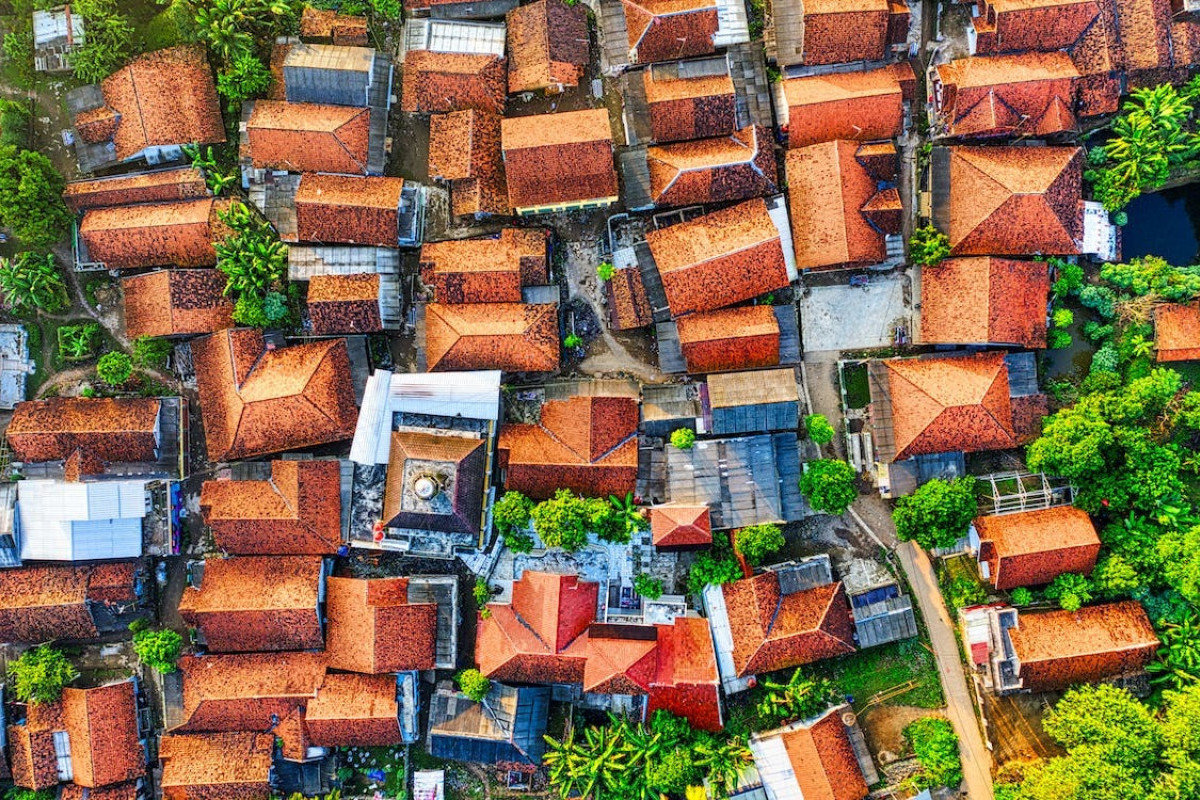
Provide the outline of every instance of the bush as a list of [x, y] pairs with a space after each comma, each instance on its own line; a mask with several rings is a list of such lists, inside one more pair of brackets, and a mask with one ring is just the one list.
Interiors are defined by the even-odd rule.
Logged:
[[0, 99], [0, 145], [13, 145], [19, 147], [26, 147], [30, 144], [31, 122], [31, 115], [27, 105], [13, 100], [5, 99]]
[[1030, 605], [1034, 600], [1032, 591], [1024, 587], [1018, 587], [1011, 592], [1011, 601], [1014, 606], [1021, 607]]
[[1116, 296], [1112, 289], [1103, 286], [1087, 285], [1082, 288], [1079, 293], [1079, 300], [1082, 305], [1097, 312], [1104, 320], [1113, 320], [1116, 315]]
[[477, 669], [471, 668], [460, 672], [454, 677], [460, 690], [465, 696], [474, 701], [479, 702], [483, 700], [489, 692], [491, 687], [491, 681]]
[[733, 553], [728, 540], [722, 535], [714, 533], [712, 549], [699, 554], [689, 571], [687, 583], [689, 593], [700, 593], [707, 585], [720, 585], [737, 580], [743, 576], [742, 569]]
[[117, 4], [110, 0], [76, 0], [71, 10], [84, 18], [86, 33], [82, 47], [71, 55], [72, 71], [77, 78], [88, 83], [97, 83], [115, 71], [129, 57], [134, 29], [127, 18], [118, 12]]
[[1054, 311], [1052, 317], [1054, 328], [1066, 328], [1074, 323], [1074, 314], [1070, 309], [1060, 308]]
[[603, 281], [609, 281], [615, 276], [615, 268], [610, 262], [603, 262], [597, 266], [597, 276]]
[[101, 379], [112, 386], [120, 386], [125, 384], [131, 376], [133, 367], [130, 356], [122, 352], [115, 351], [104, 354], [97, 363], [97, 373]]
[[974, 493], [975, 487], [975, 478], [966, 477], [950, 481], [935, 479], [924, 484], [911, 495], [900, 498], [893, 513], [899, 539], [916, 541], [924, 549], [951, 547], [966, 534], [968, 526], [977, 514], [978, 506]]
[[1072, 342], [1072, 338], [1069, 332], [1060, 328], [1055, 328], [1048, 331], [1047, 338], [1047, 349], [1065, 349], [1071, 346]]
[[473, 588], [473, 597], [479, 610], [483, 610], [491, 600], [492, 595], [491, 588], [486, 579], [478, 576]]
[[956, 610], [982, 603], [987, 599], [987, 592], [980, 582], [969, 577], [963, 576], [956, 576], [944, 584], [943, 589], [947, 604]]
[[553, 498], [538, 504], [532, 509], [531, 514], [535, 529], [542, 542], [548, 547], [559, 547], [569, 552], [577, 551], [588, 544], [587, 536], [592, 524], [591, 510], [584, 499], [576, 496], [569, 489], [559, 489]]
[[1062, 609], [1074, 612], [1093, 599], [1091, 592], [1092, 588], [1091, 583], [1086, 576], [1070, 573], [1065, 573], [1058, 576], [1045, 590], [1045, 596], [1049, 599], [1058, 603]]
[[858, 476], [847, 462], [836, 459], [823, 459], [808, 462], [799, 480], [799, 489], [814, 510], [839, 515], [845, 512], [857, 497], [858, 493], [855, 483]]
[[959, 786], [963, 779], [959, 753], [958, 739], [949, 721], [943, 718], [931, 716], [915, 720], [903, 728], [903, 735], [906, 745], [912, 749], [922, 769], [914, 778], [914, 782], [919, 789], [943, 786], [954, 788]]
[[216, 85], [218, 93], [228, 101], [228, 107], [232, 110], [245, 101], [263, 95], [270, 86], [272, 79], [271, 71], [254, 55], [241, 55], [218, 74]]
[[53, 314], [67, 307], [69, 303], [66, 285], [52, 254], [37, 254], [30, 252], [21, 252], [11, 259], [0, 258], [0, 292], [8, 306], [16, 313], [30, 313], [38, 310]]
[[563, 346], [569, 349], [579, 348], [583, 343], [582, 337], [575, 333], [570, 333], [563, 339]]
[[735, 533], [734, 540], [737, 549], [751, 565], [756, 566], [760, 564], [770, 555], [783, 548], [786, 542], [782, 531], [779, 526], [771, 523], [765, 523], [741, 528]]
[[54, 800], [55, 796], [55, 791], [50, 789], [34, 790], [22, 787], [14, 787], [8, 789], [4, 796], [5, 800]]
[[678, 449], [685, 450], [691, 449], [694, 445], [696, 440], [696, 434], [691, 428], [679, 428], [671, 432], [670, 439], [670, 444]]
[[1057, 277], [1052, 287], [1052, 292], [1057, 299], [1077, 294], [1083, 286], [1084, 272], [1082, 267], [1058, 258], [1052, 258], [1051, 263], [1055, 269]]
[[134, 633], [133, 644], [135, 652], [142, 663], [162, 674], [172, 673], [176, 671], [176, 664], [183, 649], [183, 639], [176, 631], [168, 629], [156, 631], [145, 629]]
[[1094, 353], [1089, 371], [1093, 373], [1099, 372], [1118, 373], [1120, 364], [1120, 355], [1116, 348], [1111, 344], [1105, 344]]
[[173, 343], [166, 339], [143, 336], [134, 341], [133, 348], [133, 362], [136, 367], [161, 371], [167, 367], [168, 360], [174, 349]]
[[910, 240], [910, 260], [915, 264], [925, 267], [935, 267], [950, 255], [949, 237], [939, 231], [932, 224], [915, 230]]
[[90, 322], [79, 325], [63, 325], [57, 328], [56, 334], [59, 358], [65, 361], [80, 361], [88, 359], [94, 355], [100, 330], [98, 323]]
[[832, 441], [835, 435], [835, 430], [824, 415], [820, 414], [812, 414], [805, 417], [805, 427], [809, 438], [815, 443], [819, 445], [825, 445]]
[[633, 586], [637, 594], [649, 600], [656, 600], [661, 597], [664, 591], [663, 583], [660, 579], [654, 578], [645, 573], [641, 573], [634, 577]]
[[13, 693], [19, 701], [30, 703], [50, 703], [58, 700], [65, 685], [79, 676], [78, 672], [62, 652], [48, 645], [44, 644], [26, 651], [17, 660], [9, 662], [7, 673]]

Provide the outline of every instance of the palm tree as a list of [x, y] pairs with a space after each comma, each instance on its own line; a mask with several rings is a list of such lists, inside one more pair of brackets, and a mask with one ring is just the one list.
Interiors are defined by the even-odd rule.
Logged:
[[767, 694], [759, 701], [758, 710], [759, 716], [777, 723], [787, 722], [812, 716], [824, 710], [833, 694], [833, 685], [823, 678], [812, 679], [806, 678], [801, 669], [797, 668], [788, 682], [785, 685], [765, 678], [762, 684]]
[[40, 255], [24, 251], [11, 260], [0, 258], [0, 290], [9, 306], [15, 311], [40, 310], [50, 312], [59, 310], [67, 305], [66, 286], [55, 264], [52, 253]]
[[620, 515], [624, 522], [627, 532], [631, 535], [645, 529], [648, 523], [642, 512], [634, 502], [632, 493], [627, 493], [623, 500], [611, 495], [609, 499], [612, 506]]

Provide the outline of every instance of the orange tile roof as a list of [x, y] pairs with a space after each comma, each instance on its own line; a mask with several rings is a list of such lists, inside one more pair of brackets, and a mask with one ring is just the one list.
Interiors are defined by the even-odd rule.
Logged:
[[[802, 8], [802, 63], [809, 65], [836, 64], [862, 60], [875, 61], [881, 60], [886, 56], [889, 13], [888, 0], [808, 0]], [[796, 63], [793, 58], [786, 63]]]
[[349, 357], [344, 338], [266, 350], [261, 331], [246, 329], [227, 330], [192, 343], [192, 349], [209, 459], [216, 461], [262, 455], [348, 439], [353, 435], [357, 414], [350, 377]]
[[246, 124], [246, 144], [243, 150], [255, 168], [280, 169], [296, 172], [322, 172], [352, 174], [367, 174], [369, 132], [371, 111], [367, 108], [257, 100]]
[[497, 303], [493, 304], [454, 304], [428, 303], [425, 307], [425, 329], [426, 355], [429, 371], [450, 370], [498, 369], [508, 372], [551, 372], [559, 369], [558, 304]]
[[217, 260], [213, 242], [219, 238], [220, 225], [216, 212], [228, 205], [227, 201], [209, 197], [176, 202], [158, 203], [88, 209], [79, 226], [79, 234], [91, 261], [105, 264], [110, 270], [156, 266], [177, 266], [198, 267], [215, 265]]
[[30, 704], [27, 708], [27, 717], [24, 725], [11, 725], [7, 728], [12, 780], [18, 786], [35, 790], [52, 789], [58, 784], [58, 775], [54, 731], [63, 729], [62, 706], [61, 702]]
[[92, 689], [65, 688], [61, 698], [63, 726], [69, 737], [74, 783], [84, 787], [99, 787], [133, 780], [145, 776], [147, 755], [140, 741], [137, 719], [138, 710], [132, 679]]
[[363, 579], [332, 577], [327, 580], [327, 604], [326, 657], [330, 668], [365, 673], [376, 673], [433, 669], [437, 628], [437, 605], [432, 603], [409, 603], [408, 598], [408, 578]]
[[342, 275], [315, 275], [310, 279], [306, 299], [306, 307], [313, 335], [359, 334], [379, 332], [383, 330], [381, 311], [381, 280], [379, 274], [373, 273]]
[[939, 110], [947, 134], [954, 136], [993, 136], [1035, 132], [1046, 135], [1075, 130], [1079, 125], [1070, 109], [1074, 106], [1075, 81], [1081, 76], [1070, 57], [1064, 52], [1042, 53], [1029, 52], [1015, 55], [969, 57], [942, 64], [936, 68], [941, 87]]
[[653, 545], [658, 548], [687, 548], [707, 546], [712, 544], [712, 534], [709, 510], [707, 506], [664, 505], [653, 507], [649, 512]]
[[589, 61], [589, 35], [586, 9], [577, 5], [569, 5], [559, 0], [537, 0], [509, 11], [506, 15], [508, 66], [508, 92], [514, 94], [551, 88], [577, 86]]
[[661, 143], [730, 135], [737, 129], [735, 94], [732, 78], [728, 74], [687, 78], [655, 78], [653, 70], [647, 68], [643, 73], [643, 82], [647, 100], [653, 141]]
[[[1000, 52], [1049, 51], [1065, 49], [1078, 42], [1099, 14], [1099, 4], [1094, 0], [991, 0], [986, 5], [986, 12], [976, 22], [976, 27], [980, 32], [978, 53]], [[981, 25], [985, 18], [989, 21]]]
[[779, 734], [793, 771], [796, 783], [805, 800], [863, 800], [869, 792], [846, 727], [841, 718], [841, 707], [830, 709], [813, 721], [790, 726]]
[[388, 177], [312, 174], [302, 175], [295, 196], [298, 241], [305, 242], [356, 244], [396, 247], [399, 234], [399, 209], [404, 182], [402, 178]]
[[780, 358], [780, 328], [771, 306], [755, 305], [691, 314], [676, 320], [681, 349], [690, 374], [749, 369], [778, 365]]
[[106, 463], [118, 463], [138, 461], [155, 462], [157, 458], [161, 401], [153, 398], [53, 398], [18, 403], [6, 432], [7, 439], [16, 459], [25, 462], [65, 461], [78, 451], [83, 451], [91, 458]]
[[307, 703], [304, 714], [304, 723], [312, 745], [320, 747], [348, 747], [396, 746], [402, 743], [400, 727], [397, 683], [395, 675], [364, 675], [331, 673], [327, 675], [315, 698]]
[[766, 128], [751, 126], [725, 136], [648, 147], [646, 155], [650, 174], [650, 193], [657, 206], [681, 206], [735, 201], [770, 194], [776, 191], [778, 183], [777, 168], [770, 132]]
[[173, 730], [181, 732], [268, 731], [306, 702], [314, 698], [327, 675], [323, 653], [279, 652], [195, 657], [185, 655], [178, 664], [183, 676], [183, 723]]
[[344, 15], [336, 11], [319, 9], [306, 5], [302, 11], [300, 34], [304, 39], [330, 40], [334, 45], [355, 46], [368, 46], [368, 21], [366, 16]]
[[471, 110], [433, 115], [430, 120], [430, 135], [428, 173], [432, 179], [449, 181], [451, 189], [451, 210], [454, 216], [489, 215], [506, 215], [510, 212], [501, 147], [501, 118], [498, 114]]
[[637, 695], [648, 694], [657, 669], [658, 655], [658, 630], [651, 626], [622, 626], [597, 624], [589, 628], [584, 674], [582, 683], [584, 692]]
[[637, 432], [639, 417], [637, 400], [629, 397], [579, 396], [564, 400], [550, 400], [543, 404], [539, 423], [502, 423], [497, 445], [499, 461], [505, 476], [505, 487], [538, 499], [549, 498], [559, 488], [567, 488], [591, 497], [623, 496], [635, 489], [637, 466]]
[[614, 330], [626, 330], [649, 326], [653, 321], [653, 313], [648, 300], [640, 271], [635, 267], [615, 268], [612, 278], [604, 283], [608, 307], [609, 327]]
[[837, 139], [867, 141], [892, 138], [900, 134], [903, 124], [903, 90], [896, 71], [888, 66], [871, 70], [843, 72], [788, 79], [782, 83], [788, 111], [787, 134], [789, 147], [799, 147]]
[[329, 459], [316, 459], [307, 461], [281, 460], [271, 462], [271, 479], [263, 481], [237, 480], [212, 480], [204, 482], [200, 498], [200, 507], [206, 524], [211, 529], [217, 547], [228, 553], [250, 555], [333, 555], [341, 545], [341, 479], [339, 462]]
[[402, 68], [401, 111], [413, 113], [442, 113], [473, 109], [503, 115], [507, 91], [507, 72], [505, 58], [492, 55], [438, 52], [425, 50], [416, 50], [407, 52]]
[[139, 203], [161, 203], [205, 197], [209, 194], [203, 175], [198, 169], [191, 167], [180, 168], [80, 180], [68, 182], [62, 197], [70, 210], [76, 214], [92, 208]]
[[1095, 565], [1101, 543], [1087, 513], [1071, 505], [1000, 515], [979, 517], [973, 522], [980, 540], [979, 561], [989, 563], [989, 581], [998, 589], [1007, 590], [1021, 586], [1036, 586], [1049, 583], [1062, 573], [1090, 574]]
[[714, 38], [719, 28], [718, 12], [715, 0], [622, 0], [631, 60], [636, 63], [648, 63], [658, 61], [671, 61], [715, 52]]
[[981, 257], [947, 259], [937, 266], [923, 269], [921, 279], [921, 341], [937, 344], [1006, 344], [1042, 349], [1046, 344], [1047, 309], [1050, 286], [1049, 271], [1044, 262]]
[[509, 201], [511, 208], [520, 209], [614, 199], [619, 195], [613, 157], [613, 139], [607, 110], [602, 108], [554, 114], [504, 118], [501, 133]]
[[229, 800], [266, 800], [270, 795], [269, 777], [271, 772], [275, 736], [263, 733], [236, 732], [195, 735], [164, 735], [159, 742], [159, 757], [162, 762], [161, 788], [164, 800], [198, 800], [210, 797], [220, 797]]
[[235, 304], [224, 293], [227, 280], [225, 274], [215, 269], [186, 269], [182, 270], [163, 270], [121, 278], [124, 301], [126, 333], [133, 340], [142, 336], [168, 336], [210, 333], [233, 326], [232, 314]]
[[520, 303], [522, 286], [541, 285], [548, 283], [548, 232], [541, 229], [504, 228], [498, 237], [455, 240], [424, 244], [421, 249], [420, 272], [422, 284], [434, 290], [436, 301], [449, 304], [472, 303]]
[[1155, 309], [1155, 327], [1157, 360], [1161, 362], [1200, 360], [1200, 304], [1194, 303], [1189, 305], [1177, 304], [1166, 304]]
[[961, 451], [972, 452], [1012, 448], [1018, 443], [1014, 428], [1007, 369], [1003, 352], [990, 352], [963, 356], [888, 360], [883, 362], [888, 370], [897, 462], [915, 455]]

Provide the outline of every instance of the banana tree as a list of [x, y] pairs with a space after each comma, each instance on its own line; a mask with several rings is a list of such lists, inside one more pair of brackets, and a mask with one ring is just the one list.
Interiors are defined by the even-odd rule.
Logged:
[[1157, 651], [1158, 660], [1147, 665], [1147, 671], [1153, 675], [1151, 682], [1157, 684], [1166, 684], [1177, 689], [1181, 689], [1200, 680], [1200, 621], [1194, 613], [1179, 624], [1167, 624], [1159, 634], [1164, 646]]

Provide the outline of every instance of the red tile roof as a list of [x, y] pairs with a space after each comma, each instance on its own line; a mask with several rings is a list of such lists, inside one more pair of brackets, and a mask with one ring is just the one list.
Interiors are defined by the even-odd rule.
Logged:
[[109, 270], [156, 266], [214, 266], [217, 260], [213, 242], [220, 238], [223, 227], [216, 214], [228, 205], [227, 201], [209, 197], [182, 201], [88, 209], [79, 226], [79, 235], [91, 261], [104, 264]]
[[341, 545], [341, 478], [338, 460], [316, 459], [306, 461], [284, 460], [271, 462], [271, 479], [263, 481], [237, 480], [212, 480], [204, 482], [200, 499], [201, 511], [219, 549], [232, 554], [257, 555], [333, 555]]
[[428, 303], [424, 308], [426, 356], [429, 371], [498, 369], [510, 372], [551, 372], [559, 369], [558, 304], [497, 303], [493, 304], [455, 304]]
[[646, 241], [660, 274], [672, 315], [679, 316], [698, 311], [710, 311], [757, 297], [788, 286], [789, 282], [780, 232], [771, 218], [763, 199], [753, 199], [676, 225], [646, 232]]
[[737, 675], [744, 676], [794, 667], [854, 651], [854, 626], [845, 590], [840, 582], [783, 595], [777, 573], [768, 571], [752, 577], [725, 584], [721, 588], [733, 637], [733, 660]]
[[89, 689], [64, 688], [61, 700], [63, 725], [69, 738], [74, 783], [84, 787], [98, 787], [130, 781], [145, 775], [147, 755], [140, 741], [137, 722], [137, 704], [132, 679], [97, 688]]
[[846, 727], [841, 718], [845, 705], [828, 710], [815, 720], [789, 725], [777, 734], [769, 734], [762, 738], [780, 738], [793, 771], [796, 785], [806, 800], [863, 800], [869, 792]]
[[488, 54], [467, 54], [416, 50], [407, 52], [402, 68], [401, 110], [406, 112], [427, 113], [442, 113], [473, 109], [503, 115], [507, 91], [507, 72], [505, 59]]
[[27, 707], [27, 718], [24, 725], [10, 725], [7, 730], [9, 740], [9, 756], [13, 783], [18, 786], [35, 790], [51, 789], [58, 784], [58, 775], [54, 732], [64, 730], [61, 702], [54, 703], [32, 704]]
[[865, 141], [893, 138], [901, 133], [903, 126], [903, 105], [904, 95], [898, 72], [894, 67], [882, 67], [873, 70], [842, 72], [788, 79], [783, 82], [783, 93], [787, 103], [788, 119], [786, 130], [789, 147], [800, 147], [838, 139]]
[[122, 278], [125, 313], [126, 334], [131, 340], [143, 336], [168, 336], [210, 333], [233, 326], [232, 314], [235, 304], [224, 293], [227, 280], [225, 274], [215, 269], [186, 269], [182, 270], [163, 270]]
[[451, 189], [451, 209], [454, 216], [506, 215], [510, 212], [501, 147], [501, 115], [471, 110], [433, 115], [430, 120], [430, 135], [428, 173], [432, 179], [449, 181]]
[[873, 61], [881, 60], [886, 56], [889, 15], [888, 0], [807, 0], [802, 9], [803, 51], [801, 62], [807, 65], [833, 64], [864, 60]]
[[567, 488], [590, 497], [622, 496], [635, 490], [637, 467], [637, 432], [639, 417], [637, 400], [629, 397], [579, 396], [564, 400], [550, 400], [543, 404], [539, 423], [505, 423], [501, 425], [497, 449], [506, 489], [519, 491], [536, 499], [549, 498], [559, 488]]
[[438, 302], [451, 304], [472, 303], [521, 303], [523, 286], [542, 285], [548, 283], [548, 232], [541, 229], [504, 228], [498, 237], [455, 240], [424, 244], [421, 249], [420, 264], [421, 282], [432, 289]]
[[716, 0], [622, 0], [631, 60], [635, 63], [676, 60], [715, 52], [714, 38], [719, 28]]
[[280, 169], [296, 172], [322, 172], [366, 175], [371, 111], [367, 108], [256, 100], [246, 124], [246, 139], [243, 151], [255, 168]]
[[298, 241], [307, 242], [357, 244], [396, 247], [399, 234], [399, 209], [404, 182], [402, 178], [306, 174], [301, 177], [295, 196]]
[[354, 334], [375, 333], [383, 330], [381, 311], [381, 277], [375, 273], [361, 274], [315, 275], [310, 279], [306, 299], [306, 308], [314, 335], [323, 336], [341, 334]]
[[583, 691], [591, 693], [641, 695], [648, 694], [656, 672], [658, 657], [657, 629], [652, 626], [595, 624], [589, 630], [583, 680]]
[[179, 615], [190, 625], [199, 629], [210, 652], [221, 653], [319, 649], [325, 645], [318, 606], [324, 570], [323, 560], [317, 556], [241, 556], [206, 559], [201, 587], [186, 587], [179, 603]]
[[651, 196], [657, 206], [683, 206], [736, 201], [774, 193], [778, 187], [777, 168], [771, 135], [767, 128], [750, 126], [727, 136], [648, 147], [647, 151]]
[[333, 45], [348, 46], [368, 46], [368, 19], [364, 16], [344, 15], [336, 11], [319, 9], [306, 5], [302, 11], [300, 34], [303, 39], [331, 41]]
[[502, 143], [510, 207], [522, 209], [614, 200], [619, 195], [613, 159], [613, 141], [607, 110], [602, 108], [545, 115], [505, 118], [502, 122]]
[[921, 341], [935, 344], [1005, 344], [1042, 349], [1046, 344], [1047, 309], [1050, 286], [1049, 271], [1045, 263], [1040, 261], [1021, 261], [997, 258], [956, 258], [945, 260], [935, 267], [923, 269], [921, 279]]
[[1155, 309], [1154, 321], [1155, 325], [1157, 360], [1161, 362], [1200, 360], [1200, 304], [1194, 303], [1189, 305], [1177, 304], [1162, 305]]
[[210, 195], [203, 175], [198, 169], [191, 167], [178, 168], [73, 181], [67, 183], [63, 196], [65, 203], [72, 212], [77, 213], [93, 208], [138, 203], [162, 203], [199, 198]]
[[359, 675], [330, 673], [325, 679], [315, 698], [307, 703], [304, 715], [304, 724], [312, 745], [320, 747], [357, 747], [394, 746], [402, 744], [397, 696], [397, 678], [393, 675]]
[[954, 60], [936, 67], [937, 84], [935, 94], [941, 124], [948, 135], [962, 137], [1009, 136], [1024, 134], [1048, 135], [1076, 130], [1079, 126], [1073, 113], [1076, 80], [1081, 76], [1069, 56], [1064, 52], [1030, 53], [1016, 55], [980, 56]]
[[612, 278], [604, 283], [608, 308], [609, 327], [614, 330], [628, 330], [648, 326], [653, 322], [653, 313], [648, 300], [640, 271], [636, 266], [614, 269]]
[[1141, 604], [1134, 600], [1080, 608], [1074, 612], [1064, 610], [1020, 614], [1017, 628], [1008, 631], [1018, 663], [1018, 673], [1024, 689], [1036, 691], [1064, 689], [1073, 684], [1093, 683], [1142, 670], [1156, 655], [1160, 642]]
[[750, 369], [778, 365], [780, 358], [780, 330], [777, 318], [770, 306], [757, 305], [691, 314], [676, 320], [682, 353], [690, 374]]
[[1071, 505], [978, 518], [973, 522], [980, 541], [979, 561], [989, 565], [989, 581], [998, 589], [1004, 591], [1023, 586], [1037, 586], [1048, 584], [1062, 573], [1090, 574], [1095, 565], [1100, 549], [1100, 541], [1087, 513]]
[[664, 505], [655, 507], [650, 510], [650, 517], [652, 540], [654, 546], [661, 549], [683, 549], [708, 546], [712, 544], [712, 530], [708, 506]]
[[577, 86], [590, 59], [588, 22], [585, 8], [576, 4], [569, 5], [561, 0], [538, 0], [513, 9], [506, 13], [508, 65], [508, 92], [514, 94], [551, 88]]
[[96, 788], [86, 788], [73, 783], [61, 785], [57, 800], [140, 800], [143, 796], [142, 791], [136, 781], [129, 782]]
[[991, 0], [984, 5], [984, 11], [973, 20], [977, 35], [977, 53], [984, 54], [999, 52], [1053, 51], [1069, 48], [1080, 40], [1099, 14], [1099, 3], [1094, 0], [1003, 0]]
[[714, 645], [708, 621], [700, 616], [676, 616], [672, 625], [658, 625], [658, 657], [657, 668], [647, 702], [647, 713], [651, 714], [660, 708], [687, 719], [695, 728], [715, 732], [722, 728], [718, 670]]
[[326, 657], [330, 668], [363, 673], [376, 673], [433, 669], [437, 628], [437, 606], [432, 603], [409, 603], [407, 578], [363, 579], [332, 577], [327, 580], [327, 601]]
[[111, 463], [140, 461], [153, 462], [157, 460], [159, 429], [160, 401], [152, 398], [53, 398], [18, 403], [6, 432], [8, 442], [16, 459], [25, 462], [65, 461], [78, 451], [84, 451], [91, 459]]
[[267, 800], [272, 793], [269, 785], [274, 745], [274, 736], [262, 733], [237, 732], [196, 735], [165, 735], [159, 742], [159, 755], [162, 765], [161, 787], [164, 800], [207, 800], [218, 797], [224, 800]]
[[246, 329], [228, 330], [192, 343], [192, 349], [209, 459], [216, 461], [263, 455], [347, 439], [353, 435], [357, 414], [350, 377], [349, 357], [344, 338], [266, 350], [261, 331]]
[[643, 73], [643, 82], [648, 104], [653, 141], [661, 143], [731, 135], [737, 130], [735, 94], [732, 78], [728, 74], [687, 78], [656, 78], [653, 69], [645, 69]]
[[173, 730], [179, 732], [268, 731], [302, 705], [314, 698], [326, 675], [325, 656], [321, 653], [279, 652], [181, 658], [179, 667], [183, 675], [183, 723]]

